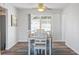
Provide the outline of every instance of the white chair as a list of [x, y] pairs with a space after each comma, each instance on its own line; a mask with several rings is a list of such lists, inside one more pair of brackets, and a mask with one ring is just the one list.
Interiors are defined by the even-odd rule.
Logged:
[[[43, 40], [42, 39], [35, 39], [35, 43], [34, 43], [34, 54], [37, 54], [37, 51], [38, 51], [39, 54], [41, 49], [41, 54], [43, 54], [43, 49], [45, 51], [45, 55], [47, 52], [46, 52], [46, 43], [47, 42], [46, 39], [43, 39]], [[36, 51], [37, 50], [37, 51]]]
[[34, 49], [34, 54], [36, 55], [38, 52], [39, 54], [41, 49], [41, 53], [42, 55], [44, 50], [45, 54], [47, 54], [47, 49], [46, 51], [47, 47], [47, 33], [43, 31], [37, 31], [36, 33], [35, 31], [35, 36]]

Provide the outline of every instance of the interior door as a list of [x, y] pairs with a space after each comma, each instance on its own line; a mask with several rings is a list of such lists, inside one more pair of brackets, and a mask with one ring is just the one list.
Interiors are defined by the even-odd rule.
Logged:
[[0, 19], [0, 51], [1, 49], [1, 24], [2, 20], [1, 22], [1, 16]]
[[6, 22], [5, 19], [6, 21], [5, 17], [6, 19], [5, 15], [0, 15], [0, 48], [1, 50], [5, 50], [6, 42]]

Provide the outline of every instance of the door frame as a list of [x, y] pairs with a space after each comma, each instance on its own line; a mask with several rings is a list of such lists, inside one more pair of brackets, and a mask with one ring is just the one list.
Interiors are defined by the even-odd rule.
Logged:
[[4, 11], [5, 13], [5, 49], [3, 50], [6, 50], [8, 41], [7, 42], [8, 38], [8, 20], [7, 22], [8, 18], [8, 9], [4, 8], [6, 7], [0, 6]]

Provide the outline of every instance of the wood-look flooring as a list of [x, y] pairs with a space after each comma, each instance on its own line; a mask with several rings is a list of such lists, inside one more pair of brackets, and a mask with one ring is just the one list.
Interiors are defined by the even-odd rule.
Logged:
[[[28, 55], [28, 44], [24, 42], [19, 42], [14, 46], [10, 49], [11, 50], [1, 52], [1, 55]], [[52, 55], [77, 55], [74, 51], [67, 47], [64, 42], [55, 42], [51, 45], [53, 46], [52, 51]]]

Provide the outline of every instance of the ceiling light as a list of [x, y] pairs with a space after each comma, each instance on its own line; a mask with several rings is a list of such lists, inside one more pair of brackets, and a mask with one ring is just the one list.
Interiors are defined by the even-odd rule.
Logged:
[[37, 9], [39, 12], [44, 12], [46, 8], [44, 4], [43, 3], [39, 3]]

